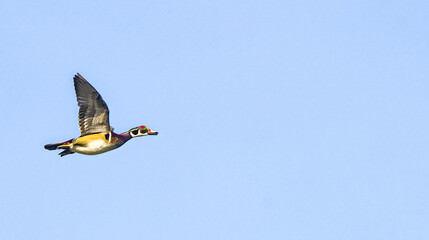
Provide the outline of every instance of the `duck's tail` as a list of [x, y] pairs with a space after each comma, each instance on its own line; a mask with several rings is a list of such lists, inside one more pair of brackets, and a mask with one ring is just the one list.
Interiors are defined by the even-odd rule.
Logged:
[[71, 144], [73, 139], [70, 139], [70, 140], [63, 142], [51, 144], [46, 144], [44, 147], [45, 149], [50, 150], [54, 150], [61, 149], [67, 146], [68, 148], [70, 144]]
[[73, 140], [74, 139], [70, 139], [70, 140], [63, 142], [51, 144], [46, 144], [44, 147], [45, 149], [50, 150], [64, 149], [65, 150], [58, 154], [62, 157], [68, 154], [72, 154], [75, 152], [71, 152], [70, 149], [71, 144]]
[[69, 154], [73, 154], [75, 152], [71, 152], [69, 148], [66, 149], [58, 154], [62, 157]]

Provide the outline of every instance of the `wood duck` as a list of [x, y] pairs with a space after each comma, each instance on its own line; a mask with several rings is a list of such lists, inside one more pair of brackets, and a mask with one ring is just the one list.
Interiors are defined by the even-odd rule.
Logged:
[[109, 123], [109, 108], [95, 88], [78, 73], [74, 77], [74, 83], [79, 109], [79, 125], [81, 133], [81, 137], [70, 139], [70, 140], [58, 143], [44, 145], [45, 149], [51, 150], [64, 149], [59, 155], [62, 156], [75, 153], [75, 152], [88, 155], [93, 155], [103, 153], [117, 148], [121, 146], [129, 140], [134, 137], [150, 135], [156, 135], [159, 133], [151, 130], [145, 126], [141, 126], [133, 128], [128, 131], [121, 134], [114, 133], [112, 128]]

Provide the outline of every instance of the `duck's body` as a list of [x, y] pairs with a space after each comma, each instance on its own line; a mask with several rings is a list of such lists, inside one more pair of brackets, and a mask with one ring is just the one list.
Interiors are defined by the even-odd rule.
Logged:
[[99, 93], [78, 73], [74, 78], [75, 87], [79, 108], [79, 123], [82, 135], [77, 138], [71, 139], [67, 141], [59, 143], [45, 145], [45, 149], [51, 150], [64, 149], [64, 151], [60, 153], [60, 156], [75, 153], [79, 153], [89, 155], [94, 155], [106, 152], [117, 148], [121, 146], [133, 137], [151, 135], [157, 135], [157, 133], [144, 126], [137, 127], [121, 134], [115, 134], [109, 124], [109, 111], [106, 104]]
[[54, 144], [49, 144], [44, 147], [50, 150], [61, 149], [65, 149], [66, 151], [64, 155], [69, 154], [74, 152], [89, 155], [94, 155], [106, 152], [117, 148], [121, 146], [125, 143], [132, 138], [129, 132], [126, 132], [121, 134], [117, 134], [111, 131], [110, 133], [104, 134], [100, 133], [96, 134], [92, 134], [80, 137], [63, 142]]
[[120, 135], [111, 132], [107, 134], [93, 134], [81, 137], [76, 139], [71, 146], [71, 150], [82, 154], [93, 155], [103, 153], [117, 148], [123, 145], [127, 141], [132, 138], [130, 136], [128, 137]]

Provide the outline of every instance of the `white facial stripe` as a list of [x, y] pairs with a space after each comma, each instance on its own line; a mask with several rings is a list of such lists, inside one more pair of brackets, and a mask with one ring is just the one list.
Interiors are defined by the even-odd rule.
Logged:
[[148, 135], [148, 132], [144, 133], [140, 131], [137, 131], [137, 134], [134, 134], [133, 131], [130, 131], [130, 135], [133, 137], [145, 136]]

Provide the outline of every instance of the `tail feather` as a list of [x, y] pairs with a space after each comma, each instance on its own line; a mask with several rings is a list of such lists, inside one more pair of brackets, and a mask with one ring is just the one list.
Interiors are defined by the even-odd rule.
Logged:
[[73, 154], [75, 152], [71, 152], [69, 148], [66, 149], [58, 154], [62, 157], [69, 154]]
[[47, 144], [43, 147], [46, 149], [49, 150], [56, 150], [58, 146], [62, 145], [62, 143], [57, 143], [55, 144]]
[[58, 147], [62, 145], [68, 145], [72, 143], [73, 139], [70, 139], [70, 140], [63, 142], [51, 144], [46, 144], [44, 147], [45, 149], [50, 150], [55, 150], [59, 149]]

